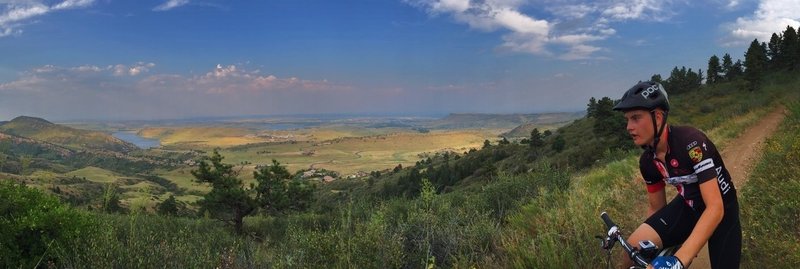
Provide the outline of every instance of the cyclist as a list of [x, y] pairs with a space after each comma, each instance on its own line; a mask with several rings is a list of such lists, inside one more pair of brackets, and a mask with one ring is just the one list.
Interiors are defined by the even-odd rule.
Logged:
[[[625, 92], [621, 100], [615, 105], [614, 110], [623, 112], [627, 122], [627, 130], [636, 145], [646, 149], [640, 158], [640, 170], [647, 187], [649, 206], [647, 219], [631, 235], [627, 241], [635, 243], [641, 240], [651, 240], [660, 248], [683, 244], [674, 256], [656, 258], [651, 264], [655, 269], [670, 268], [682, 268], [689, 265], [704, 245], [708, 243], [711, 268], [738, 268], [741, 254], [741, 230], [736, 192], [730, 176], [715, 146], [703, 132], [691, 127], [667, 125], [667, 118], [670, 107], [667, 93], [660, 83], [640, 82]], [[674, 185], [679, 194], [667, 204], [664, 186], [668, 184]], [[624, 263], [631, 263], [630, 259], [623, 258]]]

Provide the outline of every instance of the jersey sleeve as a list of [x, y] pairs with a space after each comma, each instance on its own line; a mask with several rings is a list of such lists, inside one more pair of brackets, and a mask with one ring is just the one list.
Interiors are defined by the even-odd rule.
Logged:
[[719, 159], [719, 154], [715, 146], [704, 134], [698, 131], [691, 135], [687, 145], [685, 145], [686, 153], [691, 161], [694, 172], [697, 175], [699, 184], [717, 177], [717, 173], [715, 167], [722, 165], [714, 162]]
[[664, 189], [665, 183], [661, 174], [658, 169], [655, 165], [652, 155], [645, 153], [640, 156], [640, 170], [642, 177], [646, 184], [649, 193], [654, 193]]

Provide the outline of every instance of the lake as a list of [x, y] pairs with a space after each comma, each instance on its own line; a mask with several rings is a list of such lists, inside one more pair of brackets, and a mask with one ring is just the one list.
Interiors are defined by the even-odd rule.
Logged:
[[125, 131], [116, 132], [112, 133], [113, 136], [127, 142], [134, 144], [138, 147], [144, 149], [154, 148], [160, 146], [160, 141], [156, 139], [152, 139], [144, 138], [138, 135], [134, 132]]

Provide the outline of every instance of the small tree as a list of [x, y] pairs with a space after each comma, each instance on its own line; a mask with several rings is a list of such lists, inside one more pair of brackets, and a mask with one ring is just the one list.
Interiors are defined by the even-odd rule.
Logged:
[[179, 211], [178, 203], [175, 198], [174, 195], [170, 195], [165, 201], [159, 204], [158, 203], [157, 210], [156, 210], [158, 214], [165, 215], [174, 216], [178, 215]]
[[198, 182], [211, 184], [212, 189], [199, 202], [201, 208], [201, 212], [208, 212], [215, 218], [233, 225], [236, 232], [241, 234], [243, 225], [243, 218], [253, 212], [256, 208], [256, 200], [250, 196], [243, 186], [242, 182], [238, 177], [238, 171], [233, 171], [233, 165], [222, 163], [223, 158], [215, 148], [208, 162], [205, 160], [199, 162], [198, 169], [191, 172]]
[[501, 145], [506, 145], [510, 144], [510, 142], [506, 137], [502, 137], [502, 139], [498, 142], [500, 146]]
[[538, 129], [539, 128], [534, 128], [531, 132], [530, 140], [529, 142], [529, 146], [534, 149], [537, 149], [544, 145], [544, 143], [542, 135]]
[[556, 136], [551, 147], [554, 151], [559, 152], [563, 151], [563, 150], [565, 147], [566, 142], [562, 135], [557, 135], [559, 136]]
[[124, 208], [120, 205], [119, 196], [116, 184], [108, 184], [104, 192], [103, 197], [101, 208], [103, 212], [110, 213], [120, 213], [124, 212]]
[[289, 209], [301, 210], [306, 208], [312, 197], [313, 189], [306, 181], [294, 179], [285, 167], [280, 165], [278, 161], [273, 159], [271, 165], [263, 167], [257, 171], [254, 171], [254, 177], [259, 184], [252, 187], [256, 192], [256, 199], [259, 205], [269, 214], [277, 214]]

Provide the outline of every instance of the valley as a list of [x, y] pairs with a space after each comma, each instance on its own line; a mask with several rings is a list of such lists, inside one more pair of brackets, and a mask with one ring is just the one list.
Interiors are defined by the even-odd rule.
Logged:
[[445, 152], [462, 153], [482, 147], [486, 140], [496, 144], [503, 134], [513, 141], [523, 138], [525, 134], [509, 135], [509, 131], [525, 128], [555, 129], [579, 117], [582, 113], [554, 113], [550, 114], [522, 114], [506, 115], [478, 114], [452, 115], [442, 118], [396, 117], [313, 117], [218, 119], [139, 122], [71, 122], [57, 124], [33, 117], [21, 117], [1, 125], [0, 141], [6, 146], [2, 154], [11, 160], [0, 173], [0, 177], [11, 178], [53, 193], [80, 206], [98, 206], [100, 196], [109, 191], [118, 195], [122, 206], [129, 209], [153, 211], [155, 206], [171, 195], [190, 207], [211, 188], [197, 183], [191, 173], [198, 161], [217, 148], [227, 162], [234, 164], [245, 184], [254, 183], [253, 172], [261, 165], [267, 165], [274, 159], [286, 166], [291, 173], [310, 171], [309, 180], [322, 180], [321, 170], [333, 176], [328, 180], [344, 178], [367, 178], [372, 171], [386, 172], [398, 166], [408, 167], [423, 159]]

